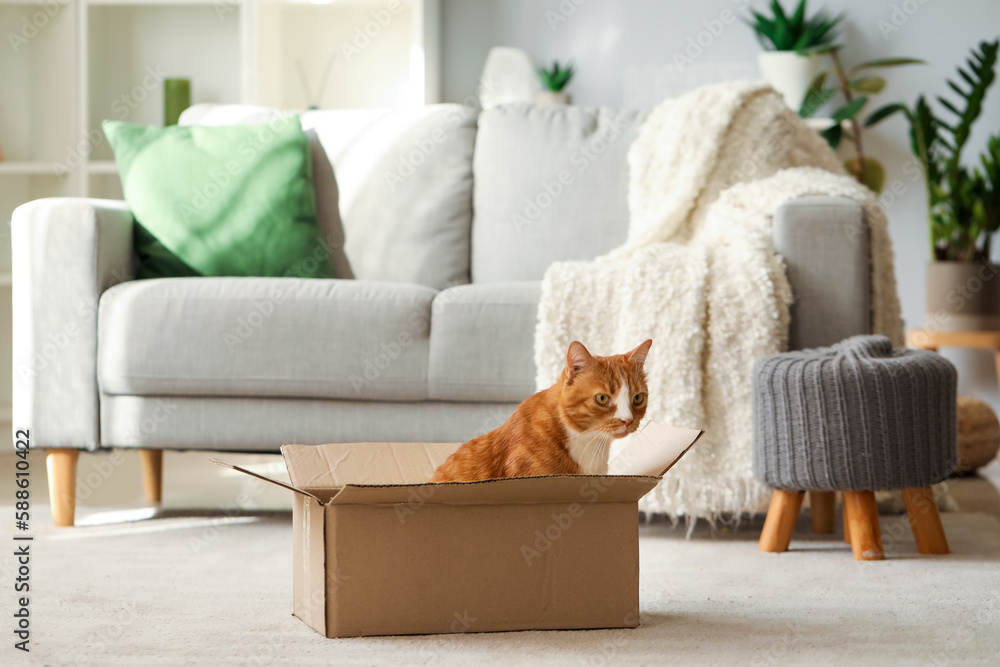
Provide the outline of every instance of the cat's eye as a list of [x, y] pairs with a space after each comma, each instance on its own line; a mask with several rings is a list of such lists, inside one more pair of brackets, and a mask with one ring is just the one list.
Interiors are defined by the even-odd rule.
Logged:
[[598, 404], [603, 406], [608, 404], [610, 399], [609, 395], [603, 394], [599, 394], [595, 396], [595, 400]]
[[642, 405], [645, 399], [645, 395], [641, 393], [637, 393], [637, 394], [633, 396], [632, 403], [636, 406]]

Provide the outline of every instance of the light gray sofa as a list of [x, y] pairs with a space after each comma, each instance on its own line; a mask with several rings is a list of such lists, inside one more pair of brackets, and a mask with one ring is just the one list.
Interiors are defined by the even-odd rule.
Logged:
[[[46, 199], [23, 205], [13, 215], [15, 337], [14, 342], [14, 428], [30, 427], [32, 447], [48, 449], [54, 518], [59, 525], [72, 525], [76, 459], [80, 449], [141, 448], [148, 493], [158, 501], [160, 453], [164, 448], [276, 452], [280, 444], [367, 441], [460, 442], [498, 426], [534, 388], [533, 333], [542, 275], [551, 261], [595, 258], [627, 237], [627, 151], [645, 115], [640, 112], [559, 107], [511, 106], [482, 112], [460, 105], [442, 105], [409, 112], [309, 112], [301, 120], [313, 139], [318, 205], [329, 239], [347, 238], [332, 260], [342, 279], [210, 278], [133, 281], [132, 217], [124, 202], [84, 199]], [[868, 240], [861, 207], [847, 200], [812, 197], [782, 207], [774, 220], [774, 242], [786, 261], [796, 298], [790, 334], [792, 347], [824, 346], [868, 330]], [[192, 107], [183, 121], [221, 124], [260, 121], [274, 112], [254, 107]]]

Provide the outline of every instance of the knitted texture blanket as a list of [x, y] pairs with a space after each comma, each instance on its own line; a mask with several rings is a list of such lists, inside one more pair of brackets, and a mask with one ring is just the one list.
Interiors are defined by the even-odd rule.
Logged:
[[752, 434], [752, 368], [756, 358], [786, 350], [791, 294], [781, 258], [774, 252], [770, 227], [775, 210], [790, 199], [810, 195], [840, 195], [863, 203], [871, 229], [874, 330], [901, 346], [903, 337], [886, 220], [872, 193], [849, 177], [823, 139], [804, 125], [772, 89], [755, 82], [732, 82], [704, 87], [661, 105], [651, 113], [630, 150], [629, 232], [626, 244], [590, 262], [563, 262], [552, 265], [545, 274], [535, 337], [536, 384], [539, 389], [550, 387], [561, 373], [570, 341], [581, 340], [593, 354], [618, 354], [651, 337], [655, 341], [646, 362], [649, 390], [647, 420], [706, 430], [700, 442], [640, 504], [642, 510], [709, 520], [757, 510], [768, 491], [753, 475]]

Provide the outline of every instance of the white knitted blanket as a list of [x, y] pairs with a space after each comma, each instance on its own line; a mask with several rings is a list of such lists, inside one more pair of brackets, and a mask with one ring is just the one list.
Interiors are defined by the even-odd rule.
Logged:
[[871, 228], [874, 330], [902, 345], [902, 328], [885, 215], [871, 192], [847, 176], [825, 141], [801, 122], [771, 89], [760, 83], [734, 82], [704, 87], [653, 110], [630, 150], [629, 234], [625, 245], [594, 261], [555, 263], [545, 275], [535, 338], [538, 389], [550, 387], [563, 367], [569, 342], [579, 340], [599, 356], [620, 353], [651, 337], [654, 343], [645, 365], [649, 379], [649, 406], [645, 419], [685, 427], [704, 428], [705, 437], [640, 504], [643, 510], [708, 519], [756, 511], [768, 490], [752, 476], [752, 365], [757, 358], [786, 349], [791, 293], [781, 258], [774, 252], [770, 228], [774, 211], [787, 200], [808, 195], [841, 195], [863, 202]]

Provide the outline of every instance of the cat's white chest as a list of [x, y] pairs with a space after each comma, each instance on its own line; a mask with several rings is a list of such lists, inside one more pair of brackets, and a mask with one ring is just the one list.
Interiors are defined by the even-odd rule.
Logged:
[[571, 433], [567, 445], [567, 450], [575, 462], [580, 466], [582, 474], [595, 475], [607, 475], [610, 449], [612, 438], [609, 434], [602, 432], [584, 432], [582, 433]]

